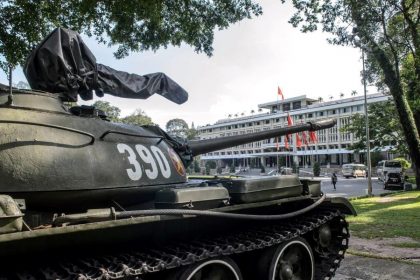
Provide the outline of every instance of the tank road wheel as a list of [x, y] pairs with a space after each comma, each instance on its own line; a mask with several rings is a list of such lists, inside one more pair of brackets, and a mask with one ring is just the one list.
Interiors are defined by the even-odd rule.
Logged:
[[166, 280], [231, 280], [241, 280], [243, 279], [239, 268], [236, 264], [232, 259], [225, 257], [227, 258], [213, 259], [208, 260], [201, 262], [188, 266], [184, 268], [177, 269], [177, 272], [173, 272]]
[[295, 238], [277, 246], [275, 246], [265, 251], [261, 259], [258, 268], [260, 269], [258, 279], [279, 280], [313, 280], [315, 271], [314, 262], [314, 258], [312, 250], [310, 246], [304, 238]]

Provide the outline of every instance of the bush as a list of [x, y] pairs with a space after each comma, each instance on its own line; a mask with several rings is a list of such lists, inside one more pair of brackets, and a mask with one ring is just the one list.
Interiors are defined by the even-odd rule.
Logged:
[[261, 173], [265, 173], [266, 172], [265, 169], [264, 165], [261, 165]]
[[197, 160], [194, 160], [193, 165], [194, 165], [194, 169], [193, 167], [195, 173], [199, 173], [200, 172], [200, 168], [199, 163]]
[[292, 164], [292, 173], [297, 174], [299, 174], [299, 167], [294, 161]]
[[206, 173], [208, 176], [210, 173], [210, 169], [215, 169], [217, 167], [217, 163], [214, 161], [208, 161], [205, 163]]
[[320, 175], [321, 170], [320, 165], [318, 162], [315, 162], [313, 168], [313, 172], [314, 176], [319, 177], [317, 176], [321, 176]]
[[395, 158], [394, 160], [399, 161], [401, 164], [403, 171], [404, 171], [410, 168], [411, 167], [411, 163], [404, 158], [400, 157], [399, 158]]

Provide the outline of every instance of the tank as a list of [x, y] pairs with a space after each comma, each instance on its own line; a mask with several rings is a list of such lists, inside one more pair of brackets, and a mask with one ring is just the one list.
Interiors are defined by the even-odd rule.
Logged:
[[[21, 90], [0, 86], [0, 226], [1, 279], [179, 279], [183, 280], [226, 279], [332, 279], [348, 247], [349, 233], [345, 215], [356, 215], [355, 210], [345, 198], [329, 197], [322, 193], [320, 181], [293, 175], [241, 177], [235, 176], [187, 176], [186, 168], [196, 156], [213, 151], [302, 131], [315, 131], [333, 127], [336, 121], [326, 120], [242, 135], [213, 139], [187, 141], [173, 138], [156, 126], [135, 126], [110, 122], [104, 113], [94, 107], [82, 106], [69, 107], [65, 105], [71, 95], [59, 91]], [[168, 96], [178, 87], [175, 83], [161, 91]]]

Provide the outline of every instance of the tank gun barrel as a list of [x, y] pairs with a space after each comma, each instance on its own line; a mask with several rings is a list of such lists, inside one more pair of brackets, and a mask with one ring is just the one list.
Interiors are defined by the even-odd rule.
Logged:
[[287, 127], [283, 127], [275, 129], [264, 131], [247, 134], [224, 137], [212, 139], [197, 140], [189, 142], [189, 147], [192, 152], [192, 156], [194, 156], [235, 146], [271, 138], [304, 131], [315, 131], [330, 128], [336, 125], [336, 120], [330, 120], [325, 120], [313, 122], [309, 122], [295, 125]]

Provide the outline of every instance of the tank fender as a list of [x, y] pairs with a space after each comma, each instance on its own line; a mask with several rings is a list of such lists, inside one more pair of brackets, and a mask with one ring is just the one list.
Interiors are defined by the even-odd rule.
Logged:
[[327, 197], [324, 201], [321, 206], [325, 206], [329, 208], [339, 209], [343, 214], [345, 214], [357, 216], [357, 213], [355, 209], [347, 198], [341, 197]]

